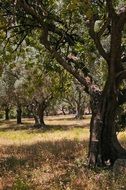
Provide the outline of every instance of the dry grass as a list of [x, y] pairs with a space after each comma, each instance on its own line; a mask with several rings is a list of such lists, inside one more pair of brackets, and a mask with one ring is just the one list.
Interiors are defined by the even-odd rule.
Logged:
[[[90, 119], [88, 118], [81, 120], [74, 120], [72, 116], [66, 116], [64, 117], [61, 116], [57, 117], [46, 117], [46, 124], [48, 125], [48, 129], [44, 131], [37, 129], [32, 128], [33, 120], [24, 120], [24, 124], [17, 126], [14, 119], [8, 122], [1, 122], [0, 127], [0, 190], [103, 190], [116, 190], [114, 189], [120, 190], [126, 188], [124, 181], [118, 182], [113, 181], [112, 172], [107, 170], [100, 171], [100, 169], [91, 170], [86, 166], [88, 148], [89, 126]], [[123, 141], [124, 144], [124, 138]]]

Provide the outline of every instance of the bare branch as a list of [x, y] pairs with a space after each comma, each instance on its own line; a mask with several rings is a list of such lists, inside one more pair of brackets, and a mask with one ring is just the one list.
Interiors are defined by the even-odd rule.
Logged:
[[14, 50], [13, 52], [17, 50], [20, 46], [28, 34], [27, 32], [23, 37], [22, 37], [17, 45], [17, 46]]

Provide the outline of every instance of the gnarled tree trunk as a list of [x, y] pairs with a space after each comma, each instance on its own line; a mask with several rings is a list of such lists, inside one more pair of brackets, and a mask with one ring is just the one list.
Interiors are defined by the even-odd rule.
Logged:
[[109, 14], [109, 18], [111, 22], [111, 26], [110, 37], [111, 37], [110, 44], [110, 50], [108, 55], [103, 49], [100, 42], [98, 36], [96, 36], [94, 31], [93, 31], [92, 27], [90, 32], [91, 36], [94, 40], [97, 47], [100, 53], [102, 54], [106, 61], [108, 66], [108, 76], [106, 84], [100, 96], [96, 92], [93, 92], [92, 101], [92, 112], [90, 141], [89, 154], [89, 165], [93, 165], [105, 164], [106, 161], [110, 161], [111, 166], [117, 158], [126, 158], [126, 150], [123, 149], [117, 139], [116, 132], [115, 122], [116, 116], [116, 111], [120, 103], [118, 95], [120, 91], [119, 85], [121, 84], [123, 79], [126, 79], [126, 71], [122, 64], [122, 37], [126, 16], [126, 8], [123, 13], [121, 12], [117, 14], [113, 7], [112, 2], [107, 0], [107, 6]]
[[41, 104], [37, 106], [39, 107], [36, 109], [36, 112], [33, 112], [33, 117], [34, 115], [35, 122], [34, 126], [38, 128], [45, 128], [46, 126], [44, 120], [44, 115], [45, 107]]
[[115, 121], [116, 117], [116, 111], [119, 105], [118, 98], [117, 89], [115, 89], [115, 86], [113, 82], [112, 84], [110, 79], [106, 84], [103, 92], [97, 91], [96, 90], [92, 96], [91, 106], [92, 110], [92, 116], [90, 126], [90, 134], [89, 155], [89, 165], [95, 166], [96, 165], [100, 166], [105, 165], [108, 161], [110, 165], [113, 165], [116, 159], [121, 158], [126, 158], [126, 150], [122, 148], [117, 138], [116, 131]]
[[48, 101], [46, 99], [40, 100], [42, 101], [37, 101], [35, 98], [32, 103], [28, 105], [28, 109], [33, 115], [35, 122], [34, 127], [37, 128], [46, 128], [46, 125], [44, 121], [44, 115], [45, 109], [46, 109], [48, 105]]

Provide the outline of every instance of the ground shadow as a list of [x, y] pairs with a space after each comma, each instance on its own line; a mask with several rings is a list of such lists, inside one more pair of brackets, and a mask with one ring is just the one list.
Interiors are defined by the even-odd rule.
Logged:
[[38, 142], [34, 144], [29, 145], [25, 145], [15, 146], [16, 145], [3, 146], [1, 151], [0, 164], [0, 170], [5, 169], [2, 167], [6, 167], [7, 170], [12, 170], [19, 166], [21, 167], [24, 166], [29, 163], [30, 167], [37, 167], [41, 164], [39, 163], [46, 162], [48, 156], [48, 160], [58, 161], [60, 159], [65, 159], [66, 161], [70, 160], [74, 160], [77, 156], [80, 156], [82, 149], [87, 149], [88, 143], [87, 141], [70, 140], [65, 139], [63, 140], [57, 140], [53, 142], [53, 141]]
[[40, 128], [36, 129], [34, 126], [29, 128], [30, 129], [26, 132], [31, 133], [45, 133], [59, 131], [69, 131], [73, 129], [81, 129], [88, 128], [89, 130], [89, 124], [87, 124], [83, 126], [79, 125], [47, 125], [46, 128], [42, 129]]
[[[33, 125], [32, 124], [23, 122], [22, 124], [18, 124], [18, 126], [15, 122], [9, 121], [11, 122], [1, 122], [2, 125], [0, 127], [0, 132], [10, 131], [17, 130], [27, 130], [33, 127]], [[4, 126], [3, 123], [6, 125], [7, 125], [9, 126]]]
[[[12, 145], [6, 146], [2, 146], [1, 154], [0, 159], [0, 177], [4, 180], [8, 174], [11, 174], [10, 178], [14, 178], [19, 175], [21, 179], [22, 177], [25, 181], [29, 181], [29, 177], [32, 182], [32, 186], [31, 189], [36, 189], [36, 179], [38, 182], [37, 186], [38, 185], [40, 186], [42, 190], [47, 190], [48, 185], [50, 190], [55, 181], [58, 185], [62, 179], [63, 181], [68, 180], [69, 177], [70, 179], [71, 172], [78, 171], [79, 169], [78, 164], [82, 166], [82, 167], [86, 167], [85, 165], [86, 159], [88, 142], [86, 141], [70, 140], [63, 139], [65, 140], [50, 141], [40, 142], [34, 144], [28, 145], [22, 145], [18, 146]], [[7, 189], [7, 184], [5, 181], [4, 187], [5, 185], [4, 189]], [[13, 180], [15, 179], [12, 179], [12, 186], [13, 184]], [[79, 159], [79, 164], [78, 162]]]
[[[31, 131], [31, 133], [34, 132], [38, 133], [43, 132], [54, 131], [59, 130], [63, 131], [70, 130], [74, 128], [87, 128], [89, 127], [89, 123], [86, 122], [85, 124], [81, 123], [75, 123], [71, 124], [67, 123], [63, 124], [59, 124], [60, 122], [59, 123], [51, 124], [51, 121], [50, 124], [46, 125], [45, 128], [38, 128], [34, 126], [34, 123], [29, 122], [25, 122], [25, 120], [22, 124], [18, 124], [18, 126], [15, 121], [2, 121], [1, 123], [0, 121], [1, 126], [0, 127], [0, 132], [15, 131], [28, 130], [29, 134]], [[55, 119], [51, 120], [54, 121], [54, 120]]]

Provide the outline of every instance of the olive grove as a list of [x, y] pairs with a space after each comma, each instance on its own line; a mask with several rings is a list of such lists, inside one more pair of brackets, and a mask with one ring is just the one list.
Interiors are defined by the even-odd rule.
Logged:
[[[59, 1], [55, 0], [7, 0], [3, 1], [1, 0], [0, 2], [1, 12], [0, 10], [1, 20], [0, 28], [4, 33], [6, 39], [5, 46], [9, 43], [13, 43], [15, 50], [21, 45], [25, 39], [28, 44], [31, 42], [27, 39], [30, 35], [34, 38], [38, 37], [38, 43], [48, 51], [51, 55], [61, 66], [75, 77], [84, 87], [84, 91], [90, 96], [91, 102], [92, 116], [90, 126], [90, 137], [88, 161], [90, 165], [94, 166], [97, 165], [102, 166], [108, 161], [112, 165], [117, 158], [126, 158], [126, 151], [121, 146], [118, 141], [116, 133], [116, 123], [117, 111], [120, 105], [124, 104], [126, 101], [126, 90], [125, 86], [126, 78], [126, 69], [125, 65], [126, 57], [126, 51], [125, 47], [126, 37], [126, 5], [125, 1], [119, 0], [83, 0], [85, 1], [77, 0], [63, 0]], [[99, 79], [98, 74], [99, 66], [104, 68], [106, 77], [101, 74]]]

